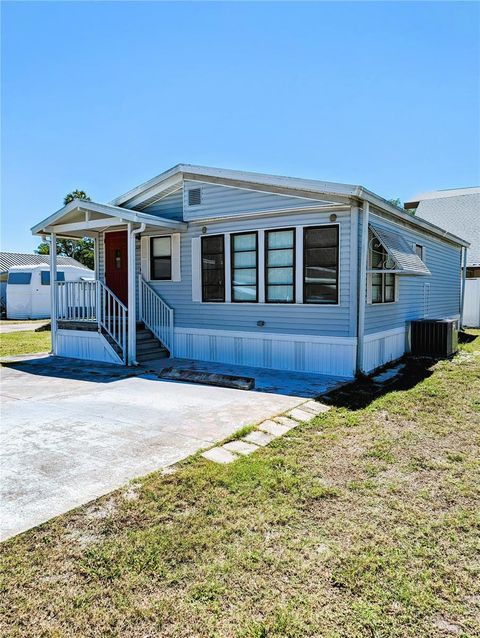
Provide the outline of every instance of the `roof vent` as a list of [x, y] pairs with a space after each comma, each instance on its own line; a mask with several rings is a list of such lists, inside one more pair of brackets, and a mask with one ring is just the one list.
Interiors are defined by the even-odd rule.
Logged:
[[188, 204], [189, 206], [200, 205], [201, 203], [201, 189], [199, 188], [195, 188], [193, 189], [189, 189], [188, 192]]

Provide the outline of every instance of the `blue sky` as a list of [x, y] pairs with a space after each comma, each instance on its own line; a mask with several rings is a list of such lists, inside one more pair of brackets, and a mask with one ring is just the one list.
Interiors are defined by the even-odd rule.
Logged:
[[475, 185], [479, 184], [479, 4], [462, 2], [303, 3], [2, 2], [2, 250], [31, 251], [39, 242], [30, 235], [29, 227], [61, 207], [64, 194], [77, 187], [86, 190], [95, 201], [106, 201], [180, 162], [200, 164], [360, 184], [388, 198], [397, 196], [404, 200], [423, 190]]

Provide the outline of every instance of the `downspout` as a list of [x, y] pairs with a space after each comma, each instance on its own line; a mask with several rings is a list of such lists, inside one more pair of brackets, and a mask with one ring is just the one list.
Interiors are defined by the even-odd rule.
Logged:
[[136, 270], [135, 247], [136, 235], [145, 231], [146, 224], [142, 223], [139, 228], [132, 230], [132, 222], [128, 222], [127, 226], [128, 242], [128, 359], [127, 364], [137, 366], [138, 364], [136, 357]]
[[461, 282], [461, 287], [460, 310], [460, 314], [459, 329], [463, 328], [464, 301], [465, 295], [466, 280], [467, 262], [467, 248], [462, 246], [461, 263], [461, 273], [462, 277]]
[[363, 202], [363, 216], [361, 242], [360, 255], [360, 269], [358, 281], [358, 302], [357, 339], [357, 352], [356, 369], [357, 373], [363, 372], [364, 356], [364, 339], [365, 317], [366, 292], [367, 274], [368, 242], [369, 204], [365, 199]]

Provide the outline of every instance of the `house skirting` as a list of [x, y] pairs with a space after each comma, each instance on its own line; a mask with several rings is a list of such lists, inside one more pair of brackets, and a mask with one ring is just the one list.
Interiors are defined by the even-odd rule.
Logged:
[[175, 328], [175, 357], [192, 359], [281, 370], [322, 374], [352, 378], [355, 374], [356, 350], [356, 338], [304, 335], [288, 335], [272, 333], [255, 333], [189, 328]]
[[364, 354], [363, 358], [364, 372], [368, 373], [383, 365], [400, 358], [409, 349], [407, 341], [407, 327], [401, 327], [364, 336]]
[[102, 335], [95, 331], [70, 330], [58, 329], [56, 334], [55, 349], [55, 354], [59, 356], [119, 364], [123, 363], [121, 359]]

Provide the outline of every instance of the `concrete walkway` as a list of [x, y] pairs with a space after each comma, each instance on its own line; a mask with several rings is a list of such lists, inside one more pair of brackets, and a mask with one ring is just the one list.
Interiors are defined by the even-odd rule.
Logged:
[[[112, 365], [44, 356], [3, 367], [1, 377], [2, 420], [1, 429], [1, 538], [7, 538], [115, 489], [134, 478], [177, 462], [202, 448], [208, 448], [245, 425], [260, 422], [291, 409], [306, 401], [301, 396], [286, 393], [285, 373], [277, 373], [283, 394], [246, 391], [161, 380], [154, 374]], [[327, 378], [318, 377], [318, 387], [325, 391]], [[338, 384], [338, 379], [330, 379], [330, 387]]]

